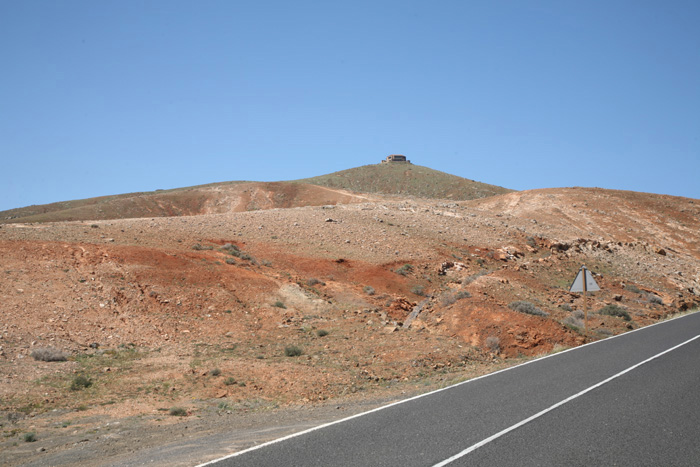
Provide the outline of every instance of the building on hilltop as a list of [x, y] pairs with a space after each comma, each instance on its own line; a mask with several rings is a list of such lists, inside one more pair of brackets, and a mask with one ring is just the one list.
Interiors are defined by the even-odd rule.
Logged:
[[406, 160], [406, 156], [402, 155], [389, 155], [386, 159], [381, 161], [381, 163], [390, 163], [401, 162], [411, 164], [410, 160]]

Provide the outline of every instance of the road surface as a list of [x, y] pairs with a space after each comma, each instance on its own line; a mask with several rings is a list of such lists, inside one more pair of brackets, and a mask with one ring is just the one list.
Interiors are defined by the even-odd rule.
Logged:
[[556, 465], [632, 465], [700, 465], [700, 312], [557, 354], [353, 417], [319, 427], [202, 465], [233, 466], [369, 466]]

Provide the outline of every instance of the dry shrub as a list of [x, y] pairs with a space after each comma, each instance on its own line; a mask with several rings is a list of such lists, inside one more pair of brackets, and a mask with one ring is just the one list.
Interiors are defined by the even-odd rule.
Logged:
[[52, 347], [47, 347], [43, 348], [38, 348], [32, 351], [31, 355], [35, 360], [40, 361], [48, 362], [63, 361], [67, 361], [67, 354], [60, 350]]

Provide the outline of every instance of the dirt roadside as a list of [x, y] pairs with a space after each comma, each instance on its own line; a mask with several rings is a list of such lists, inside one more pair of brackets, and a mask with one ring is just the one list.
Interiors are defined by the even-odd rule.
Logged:
[[398, 382], [388, 387], [320, 403], [291, 405], [284, 407], [263, 406], [249, 409], [222, 408], [222, 402], [215, 400], [195, 401], [195, 412], [178, 418], [164, 413], [132, 416], [120, 418], [97, 415], [81, 416], [66, 410], [56, 410], [40, 416], [17, 420], [11, 425], [20, 430], [34, 430], [40, 433], [36, 441], [19, 443], [6, 440], [0, 442], [0, 465], [15, 466], [137, 466], [146, 465], [191, 466], [210, 461], [259, 444], [324, 424], [342, 419], [443, 387], [450, 384], [515, 365], [522, 361], [510, 360], [476, 366], [458, 374], [452, 374], [447, 378], [429, 378], [419, 382], [403, 383]]

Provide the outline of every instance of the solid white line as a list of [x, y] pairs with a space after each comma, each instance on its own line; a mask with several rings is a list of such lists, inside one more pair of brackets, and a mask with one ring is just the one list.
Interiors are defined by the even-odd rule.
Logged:
[[569, 402], [639, 367], [661, 356], [693, 341], [700, 338], [700, 334], [688, 340], [651, 357], [624, 370], [600, 382], [545, 409], [532, 416], [525, 419], [475, 444], [455, 455], [439, 463], [434, 465], [434, 467], [443, 467], [460, 458], [493, 441], [548, 413]]
[[214, 464], [220, 461], [234, 457], [284, 441], [288, 439], [304, 435], [333, 425], [338, 424], [385, 409], [444, 391], [488, 377], [533, 363], [574, 351], [593, 345], [608, 341], [612, 339], [621, 338], [628, 336], [636, 332], [644, 330], [690, 316], [693, 313], [681, 316], [668, 320], [658, 322], [651, 325], [635, 329], [626, 333], [613, 336], [606, 339], [591, 342], [577, 347], [573, 347], [557, 353], [551, 354], [500, 370], [460, 382], [450, 386], [401, 400], [364, 412], [359, 413], [345, 418], [330, 422], [263, 443], [195, 466], [196, 467], [202, 467]]

